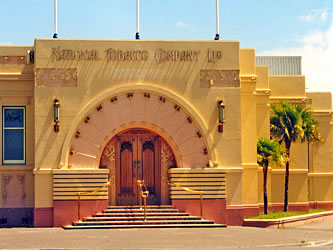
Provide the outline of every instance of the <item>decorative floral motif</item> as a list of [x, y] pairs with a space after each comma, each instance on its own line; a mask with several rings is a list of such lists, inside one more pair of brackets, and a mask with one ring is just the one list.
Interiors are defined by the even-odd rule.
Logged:
[[24, 56], [0, 56], [0, 64], [18, 64], [16, 65], [25, 64], [26, 62], [26, 57]]
[[37, 86], [43, 86], [62, 87], [76, 87], [77, 85], [77, 69], [73, 68], [37, 68], [36, 70], [35, 77]]
[[17, 175], [17, 179], [19, 180], [20, 184], [24, 184], [23, 183], [25, 179], [25, 176], [23, 175]]
[[200, 86], [203, 87], [214, 87], [227, 88], [231, 87], [238, 88], [240, 87], [240, 79], [239, 74], [240, 74], [239, 70], [200, 70]]
[[4, 176], [4, 184], [7, 185], [8, 185], [13, 176], [11, 175], [6, 175], [8, 176]]
[[174, 155], [171, 148], [170, 147], [167, 142], [162, 139], [161, 142], [161, 154], [162, 168], [164, 167], [168, 169], [169, 168], [176, 167], [176, 164]]
[[101, 156], [100, 164], [100, 168], [106, 168], [110, 169], [113, 166], [114, 169], [115, 153], [115, 140], [113, 139], [106, 145], [103, 152]]

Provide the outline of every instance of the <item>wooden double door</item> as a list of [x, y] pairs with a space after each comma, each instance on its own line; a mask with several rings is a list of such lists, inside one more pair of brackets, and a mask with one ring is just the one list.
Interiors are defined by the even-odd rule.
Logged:
[[116, 184], [116, 201], [117, 205], [134, 205], [139, 204], [140, 193], [138, 192], [137, 180], [144, 180], [145, 183], [149, 192], [149, 196], [147, 200], [147, 204], [160, 204], [161, 198], [161, 174], [160, 137], [147, 131], [137, 131], [130, 131], [121, 135], [116, 136], [115, 154]]

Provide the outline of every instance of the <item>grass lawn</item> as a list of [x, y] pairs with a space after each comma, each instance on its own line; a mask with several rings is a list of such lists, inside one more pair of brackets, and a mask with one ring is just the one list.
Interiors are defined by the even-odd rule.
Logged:
[[247, 219], [277, 219], [287, 217], [297, 216], [302, 215], [310, 214], [314, 213], [327, 212], [326, 210], [318, 209], [309, 209], [309, 212], [290, 212], [292, 211], [284, 212], [273, 212], [266, 214], [260, 214], [259, 216], [255, 217], [250, 217]]

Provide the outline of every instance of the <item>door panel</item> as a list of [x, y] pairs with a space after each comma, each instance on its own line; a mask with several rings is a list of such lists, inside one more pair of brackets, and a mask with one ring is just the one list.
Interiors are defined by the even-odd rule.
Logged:
[[149, 196], [147, 200], [147, 204], [160, 204], [160, 188], [161, 182], [160, 184], [161, 179], [160, 170], [160, 159], [159, 154], [160, 156], [159, 143], [159, 137], [145, 137], [143, 138], [139, 138], [139, 142], [138, 142], [140, 150], [141, 155], [140, 156], [142, 163], [143, 168], [142, 169], [142, 175], [148, 190], [149, 190]]
[[137, 195], [136, 180], [136, 175], [134, 166], [134, 162], [137, 157], [137, 144], [135, 138], [127, 137], [116, 137], [116, 171], [117, 179], [116, 177], [117, 195], [116, 200], [117, 204], [122, 205], [132, 205], [134, 200], [135, 200]]
[[133, 146], [131, 142], [126, 141], [121, 143], [120, 158], [120, 179], [121, 193], [125, 193], [134, 194], [134, 188], [133, 181], [132, 177], [134, 177], [133, 162]]
[[[155, 155], [154, 144], [150, 142], [146, 142], [143, 146], [142, 152], [142, 156], [143, 174], [143, 178], [148, 189], [151, 194], [155, 194], [155, 168], [154, 164], [155, 160], [154, 161]], [[152, 148], [144, 146], [151, 145]]]
[[138, 204], [139, 200], [139, 196], [137, 188], [137, 179], [142, 180], [143, 179], [150, 193], [146, 204], [159, 204], [160, 202], [161, 179], [160, 166], [160, 141], [158, 136], [152, 136], [136, 134], [134, 135], [129, 135], [117, 136], [116, 141], [116, 157], [117, 191], [117, 205], [131, 205]]

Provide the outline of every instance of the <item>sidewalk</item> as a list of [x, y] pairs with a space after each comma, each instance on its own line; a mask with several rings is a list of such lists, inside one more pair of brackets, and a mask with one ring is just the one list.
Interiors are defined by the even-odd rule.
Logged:
[[333, 238], [333, 220], [328, 220], [324, 222], [310, 224], [305, 228], [270, 229], [266, 228], [242, 227], [213, 228], [203, 229], [190, 228], [188, 229], [120, 229], [88, 230], [66, 231], [60, 228], [22, 228], [0, 229], [0, 249], [10, 249], [63, 248], [67, 249], [72, 248], [88, 249], [97, 248], [103, 249], [138, 248], [193, 248], [197, 249], [210, 248], [246, 248], [261, 247], [268, 248], [285, 246], [286, 247], [309, 245], [318, 243], [328, 245]]

